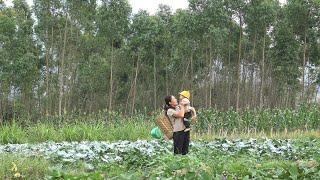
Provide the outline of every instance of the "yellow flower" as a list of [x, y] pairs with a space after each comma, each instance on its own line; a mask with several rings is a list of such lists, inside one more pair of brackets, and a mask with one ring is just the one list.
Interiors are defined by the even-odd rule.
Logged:
[[17, 167], [15, 163], [13, 162], [12, 161], [12, 166], [11, 171], [17, 172], [15, 171], [17, 171]]
[[17, 178], [21, 177], [21, 174], [18, 172], [14, 174], [14, 177]]

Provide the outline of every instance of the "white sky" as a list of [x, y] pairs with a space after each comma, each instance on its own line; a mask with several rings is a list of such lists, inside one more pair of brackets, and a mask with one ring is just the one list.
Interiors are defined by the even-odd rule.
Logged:
[[136, 13], [140, 10], [139, 9], [147, 10], [150, 14], [154, 14], [157, 10], [159, 6], [159, 4], [165, 4], [170, 6], [173, 11], [174, 11], [177, 9], [184, 9], [188, 8], [188, 0], [129, 0], [130, 5], [131, 3], [133, 13]]
[[[174, 11], [177, 9], [186, 9], [188, 6], [188, 0], [129, 0], [130, 5], [131, 3], [133, 13], [135, 14], [136, 13], [140, 10], [139, 9], [147, 10], [150, 14], [154, 14], [157, 11], [159, 4], [165, 4], [170, 6], [173, 11]], [[10, 6], [11, 4], [12, 6], [12, 0], [4, 0], [5, 3]], [[32, 5], [33, 0], [25, 0], [29, 3], [28, 4]], [[278, 0], [282, 3], [286, 2], [286, 0]]]
[[[134, 14], [138, 12], [140, 9], [145, 10], [151, 14], [154, 14], [157, 10], [159, 6], [159, 4], [165, 4], [171, 7], [171, 8], [174, 12], [177, 9], [186, 9], [188, 6], [188, 0], [129, 0], [130, 5], [131, 3], [132, 11]], [[11, 6], [13, 0], [4, 0], [5, 3], [9, 6]], [[33, 0], [26, 0], [30, 6], [31, 5], [33, 4]]]

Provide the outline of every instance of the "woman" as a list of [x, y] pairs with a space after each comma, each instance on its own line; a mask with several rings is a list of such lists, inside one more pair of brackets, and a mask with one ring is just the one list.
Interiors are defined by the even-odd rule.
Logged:
[[186, 127], [185, 127], [183, 123], [183, 119], [185, 112], [184, 104], [182, 104], [178, 105], [178, 101], [177, 100], [174, 96], [170, 95], [170, 96], [165, 97], [165, 101], [166, 105], [165, 106], [165, 110], [166, 114], [170, 120], [173, 127], [173, 136], [174, 150], [174, 154], [179, 154], [186, 155], [188, 152], [190, 137], [190, 131], [186, 132], [184, 131]]

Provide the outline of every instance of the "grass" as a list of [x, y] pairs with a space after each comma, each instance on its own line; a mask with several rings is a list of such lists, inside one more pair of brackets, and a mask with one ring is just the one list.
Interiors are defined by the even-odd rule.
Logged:
[[20, 126], [16, 124], [11, 124], [13, 125], [5, 125], [0, 127], [0, 142], [4, 144], [13, 143], [21, 143], [26, 142], [27, 132], [26, 134], [26, 129], [25, 129]]
[[[22, 155], [4, 154], [0, 154], [1, 163], [0, 164], [0, 177], [3, 179], [10, 179], [19, 178], [19, 177], [24, 179], [28, 177], [32, 177], [32, 179], [42, 179], [44, 176], [50, 172], [49, 167], [53, 165], [48, 161], [42, 158], [38, 157], [26, 157]], [[15, 166], [16, 168], [13, 167]]]
[[81, 141], [85, 140], [90, 141], [106, 141], [127, 140], [150, 139], [150, 131], [154, 125], [153, 123], [140, 123], [128, 121], [129, 122], [122, 122], [118, 124], [108, 124], [99, 122], [95, 123], [87, 123], [83, 122], [77, 123], [67, 123], [58, 125], [51, 123], [38, 123], [31, 126], [25, 127], [17, 124], [5, 125], [0, 127], [0, 143], [5, 144], [12, 143], [32, 143], [48, 141], [53, 141], [57, 142], [66, 141]]
[[[260, 162], [249, 156], [231, 156], [229, 157], [222, 154], [216, 157], [212, 156], [208, 157], [204, 161], [204, 155], [184, 157], [176, 157], [170, 154], [161, 156], [148, 161], [152, 162], [152, 163], [137, 167], [133, 164], [136, 168], [132, 169], [132, 164], [128, 165], [110, 164], [100, 164], [98, 168], [94, 171], [88, 171], [85, 167], [85, 163], [68, 164], [63, 166], [63, 168], [57, 168], [53, 163], [41, 158], [29, 157], [25, 157], [21, 155], [15, 155], [1, 154], [0, 157], [2, 163], [0, 165], [0, 177], [4, 179], [15, 179], [18, 172], [21, 178], [43, 179], [44, 177], [56, 179], [67, 179], [71, 178], [86, 179], [103, 179], [113, 177], [117, 179], [148, 178], [154, 178], [158, 175], [165, 177], [170, 177], [174, 176], [182, 179], [187, 177], [192, 178], [209, 176], [216, 174], [220, 177], [224, 174], [229, 178], [245, 177], [257, 173], [264, 173], [264, 176], [269, 177], [276, 173], [277, 169], [281, 169], [283, 174], [285, 175], [289, 173], [291, 167], [297, 168], [297, 163], [291, 161], [277, 160], [265, 160]], [[13, 163], [16, 164], [17, 169], [13, 171]]]
[[[156, 126], [155, 119], [160, 112], [151, 114], [139, 113], [131, 117], [125, 116], [118, 112], [110, 112], [102, 111], [94, 114], [71, 114], [67, 115], [62, 118], [56, 117], [49, 117], [46, 119], [40, 120], [35, 123], [28, 119], [21, 119], [0, 126], [0, 143], [32, 143], [48, 141], [79, 141], [86, 140], [91, 141], [95, 140], [100, 141], [132, 140], [143, 139], [151, 139], [150, 130]], [[214, 109], [199, 110], [197, 123], [192, 126], [192, 137], [195, 139], [202, 138], [200, 139], [229, 138], [261, 138], [265, 137], [272, 138], [297, 138], [307, 136], [316, 137], [320, 137], [320, 111], [318, 106], [302, 106], [297, 109], [269, 109], [245, 110], [238, 112], [231, 109], [225, 112], [218, 111]]]
[[[320, 177], [319, 157], [314, 162], [307, 159], [302, 159], [298, 161], [287, 159], [278, 159], [271, 157], [263, 159], [245, 154], [227, 155], [222, 152], [218, 153], [208, 151], [184, 157], [177, 157], [170, 154], [164, 154], [154, 159], [141, 158], [140, 155], [133, 155], [122, 164], [93, 164], [96, 168], [94, 172], [88, 169], [86, 162], [80, 162], [69, 164], [61, 164], [39, 157], [28, 157], [18, 154], [0, 154], [0, 178], [5, 179], [12, 179], [19, 175], [23, 178], [41, 179], [45, 178], [70, 179], [103, 179], [107, 178], [124, 179], [156, 179], [157, 176], [168, 177], [174, 176], [183, 179], [213, 179], [212, 174], [217, 180], [225, 177], [229, 179], [236, 178], [245, 179], [249, 177], [255, 177], [274, 178], [274, 174], [279, 178], [288, 178], [295, 179]], [[118, 113], [112, 113], [106, 118], [105, 114], [73, 115], [62, 119], [54, 117], [34, 123], [27, 119], [23, 119], [0, 125], [0, 144], [17, 143], [35, 143], [49, 141], [61, 142], [66, 141], [110, 141], [127, 140], [134, 141], [140, 139], [151, 140], [150, 130], [155, 126], [155, 115], [138, 114], [132, 117], [126, 117]], [[200, 111], [197, 124], [192, 125], [191, 140], [213, 140], [217, 138], [236, 139], [240, 138], [245, 139], [254, 138], [258, 139], [266, 137], [272, 139], [299, 139], [303, 142], [308, 142], [308, 137], [320, 139], [320, 111], [314, 107], [310, 109], [303, 107], [298, 110], [261, 110], [253, 111], [249, 110], [239, 113], [233, 111], [221, 112], [210, 110]]]
[[298, 129], [303, 130], [316, 129], [320, 129], [320, 110], [318, 106], [303, 105], [296, 109], [246, 109], [239, 112], [232, 109], [223, 112], [212, 109], [208, 109], [199, 111], [198, 120], [196, 126], [199, 131], [205, 132], [209, 130], [214, 132], [215, 134], [220, 133], [221, 130], [225, 132], [235, 131], [239, 132], [243, 131], [254, 130], [257, 132], [270, 132], [271, 130], [279, 132], [286, 131], [293, 131]]
[[[108, 178], [121, 179], [155, 179], [159, 176], [168, 178], [173, 176], [177, 179], [212, 179], [214, 176], [217, 180], [225, 177], [229, 179], [245, 179], [251, 177], [259, 177], [264, 179], [277, 177], [285, 179], [289, 177], [293, 179], [306, 178], [315, 178], [320, 174], [319, 169], [319, 164], [314, 162], [310, 163], [310, 161], [298, 162], [287, 160], [266, 159], [262, 161], [257, 160], [249, 156], [226, 156], [222, 154], [213, 156], [204, 156], [204, 154], [198, 154], [198, 156], [190, 156], [184, 157], [178, 156], [174, 156], [170, 154], [160, 156], [155, 159], [149, 160], [151, 162], [143, 166], [132, 169], [129, 165], [123, 164], [103, 164], [97, 165], [98, 168], [94, 171], [90, 171], [85, 168], [85, 164], [81, 163], [64, 165], [63, 168], [57, 168], [50, 162], [42, 158], [35, 158], [31, 157], [27, 158], [20, 155], [13, 155], [1, 154], [0, 177], [3, 179], [14, 179], [17, 172], [22, 178], [27, 179], [29, 178], [36, 179], [50, 178], [55, 179], [104, 179]], [[302, 164], [312, 164], [307, 167], [315, 172], [305, 174], [308, 170], [303, 168]], [[13, 163], [16, 163], [17, 171], [13, 171]]]
[[[152, 128], [156, 126], [154, 123], [149, 121], [145, 122], [139, 121], [140, 122], [126, 121], [128, 122], [108, 123], [110, 124], [99, 122], [94, 123], [92, 122], [66, 123], [58, 125], [51, 123], [39, 123], [24, 127], [18, 124], [15, 124], [0, 126], [0, 143], [5, 144], [33, 143], [49, 141], [61, 142], [62, 141], [106, 141], [129, 140], [134, 141], [140, 139], [144, 139], [148, 140], [152, 139], [150, 132]], [[195, 127], [192, 131], [191, 138], [195, 139], [212, 140], [216, 138], [223, 138], [234, 139], [241, 138], [245, 139], [252, 138], [265, 138], [265, 137], [273, 139], [294, 139], [308, 137], [313, 137], [320, 138], [320, 130], [307, 130], [277, 131], [259, 132], [251, 130], [243, 131], [236, 131], [220, 130], [216, 131], [198, 132]]]
[[141, 165], [139, 164], [142, 162], [134, 161], [136, 163], [124, 164], [108, 164], [106, 165], [102, 164], [93, 172], [80, 171], [76, 174], [67, 170], [52, 174], [57, 178], [78, 178], [82, 179], [90, 177], [97, 179], [113, 178], [116, 179], [157, 179], [157, 177], [167, 178], [182, 179], [247, 179], [251, 178], [264, 179], [313, 179], [320, 176], [320, 167], [318, 162], [314, 161], [297, 161], [268, 158], [258, 160], [256, 157], [252, 157], [248, 155], [242, 155], [238, 154], [234, 155], [227, 155], [219, 153], [202, 152], [183, 157], [184, 156], [174, 156], [170, 154], [161, 155], [153, 159], [150, 159]]
[[[134, 149], [131, 151], [119, 153], [123, 160], [119, 162], [111, 161], [107, 163], [98, 160], [88, 161], [80, 159], [74, 163], [64, 162], [59, 158], [54, 158], [44, 159], [44, 157], [28, 157], [18, 154], [0, 154], [0, 178], [5, 179], [14, 179], [17, 173], [25, 179], [42, 179], [46, 178], [51, 179], [157, 179], [157, 177], [165, 178], [184, 179], [277, 179], [316, 179], [320, 177], [320, 162], [318, 150], [320, 146], [319, 139], [311, 140], [307, 138], [293, 141], [294, 149], [298, 148], [298, 151], [293, 150], [291, 155], [289, 150], [282, 154], [274, 154], [271, 149], [260, 153], [260, 148], [256, 149], [257, 154], [244, 148], [241, 152], [236, 150], [237, 145], [233, 145], [227, 152], [222, 149], [202, 146], [203, 147], [192, 146], [188, 156], [175, 156], [162, 150], [159, 154], [149, 157]], [[280, 142], [273, 142], [274, 146]], [[95, 168], [88, 168], [88, 165]], [[13, 162], [17, 166], [14, 168]]]
[[248, 132], [242, 131], [241, 132], [235, 131], [231, 131], [231, 132], [221, 130], [219, 133], [208, 132], [206, 133], [193, 133], [192, 136], [193, 139], [214, 140], [213, 139], [217, 138], [222, 139], [220, 138], [235, 139], [240, 139], [238, 138], [245, 139], [254, 138], [259, 139], [263, 138], [276, 139], [299, 139], [308, 137], [319, 138], [320, 138], [320, 130], [302, 130], [284, 131], [280, 131], [276, 132], [272, 131], [267, 132], [263, 132], [247, 131]]

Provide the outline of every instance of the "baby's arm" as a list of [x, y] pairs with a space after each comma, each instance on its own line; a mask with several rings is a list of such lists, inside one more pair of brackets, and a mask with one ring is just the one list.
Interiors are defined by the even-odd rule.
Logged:
[[192, 118], [196, 118], [197, 116], [197, 115], [196, 111], [194, 107], [190, 107], [191, 112], [192, 110], [193, 116]]

